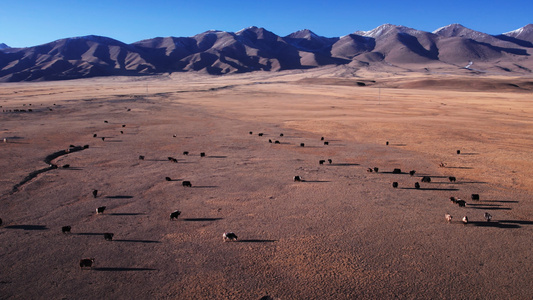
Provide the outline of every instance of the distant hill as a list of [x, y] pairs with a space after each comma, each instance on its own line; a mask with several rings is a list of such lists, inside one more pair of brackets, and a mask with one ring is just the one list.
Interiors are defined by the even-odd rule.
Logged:
[[498, 35], [491, 35], [469, 29], [459, 24], [452, 24], [438, 29], [433, 32], [426, 32], [403, 26], [385, 24], [369, 31], [357, 31], [342, 37], [322, 37], [306, 29], [281, 37], [263, 28], [251, 27], [235, 32], [209, 31], [190, 37], [159, 37], [128, 44], [110, 38], [92, 35], [58, 40], [46, 44], [25, 48], [10, 48], [0, 43], [0, 81], [6, 82], [73, 79], [100, 76], [123, 75], [134, 76], [178, 72], [198, 71], [216, 75], [257, 71], [274, 71], [312, 68], [329, 65], [344, 65], [350, 68], [396, 69], [418, 71], [458, 70], [476, 72], [504, 73], [518, 75], [531, 74], [533, 67], [533, 23], [519, 29]]

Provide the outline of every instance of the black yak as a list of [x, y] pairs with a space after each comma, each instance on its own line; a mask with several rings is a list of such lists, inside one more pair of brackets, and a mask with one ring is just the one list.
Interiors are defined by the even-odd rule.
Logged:
[[112, 233], [104, 233], [104, 239], [107, 241], [112, 241], [114, 234]]
[[92, 266], [95, 260], [94, 258], [88, 258], [84, 259], [81, 259], [80, 262], [80, 268], [82, 268], [82, 269], [87, 267], [88, 268], [92, 268]]
[[96, 198], [98, 193], [98, 190], [94, 189], [96, 190], [93, 190], [92, 194], [94, 198]]
[[410, 176], [414, 176], [416, 172], [415, 170], [412, 170], [409, 172]]
[[231, 232], [227, 232], [223, 233], [223, 240], [224, 242], [229, 241], [237, 241], [238, 239], [237, 235], [235, 233]]
[[456, 177], [452, 176], [448, 177], [448, 178], [450, 182], [455, 182], [456, 181]]
[[415, 189], [420, 189], [420, 185], [417, 181], [415, 184]]
[[170, 220], [174, 220], [175, 219], [177, 220], [181, 213], [181, 211], [177, 210], [176, 210], [170, 214]]
[[97, 214], [101, 214], [104, 213], [104, 212], [106, 208], [106, 206], [102, 206], [97, 208], [96, 207], [96, 212]]
[[321, 165], [325, 163], [325, 160], [319, 160], [319, 164]]
[[402, 173], [401, 169], [397, 168], [395, 168], [392, 173], [395, 174], [401, 174]]
[[71, 226], [63, 226], [62, 229], [62, 233], [67, 234], [65, 233], [70, 233], [71, 231]]
[[300, 147], [304, 147], [306, 145], [304, 143], [300, 143]]
[[421, 182], [423, 182], [430, 183], [431, 181], [431, 180], [430, 176], [423, 176], [421, 180]]
[[477, 201], [481, 200], [480, 199], [480, 198], [479, 194], [471, 194], [471, 199]]
[[378, 167], [374, 167], [373, 169], [375, 173], [376, 171], [376, 174], [379, 170], [379, 168]]
[[201, 152], [200, 155], [200, 157], [205, 157], [206, 156], [205, 152]]
[[192, 185], [190, 181], [183, 181], [182, 184], [183, 187], [192, 187]]
[[300, 176], [294, 176], [293, 179], [295, 182], [299, 182], [303, 180], [302, 179]]
[[144, 160], [145, 158], [145, 156], [141, 155], [139, 156], [139, 160]]
[[393, 182], [392, 184], [393, 188], [397, 188], [398, 186], [398, 182]]
[[165, 180], [167, 181], [171, 181], [173, 180], [169, 177], [165, 177]]

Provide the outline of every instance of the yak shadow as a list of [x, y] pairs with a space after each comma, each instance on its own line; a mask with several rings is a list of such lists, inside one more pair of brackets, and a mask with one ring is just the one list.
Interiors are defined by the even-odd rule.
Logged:
[[321, 180], [301, 180], [301, 182], [316, 183], [326, 183], [331, 181]]
[[459, 191], [459, 189], [455, 188], [417, 188], [419, 189], [412, 187], [404, 187], [400, 189], [416, 190], [431, 191]]
[[402, 147], [407, 146], [407, 144], [403, 144], [399, 143], [401, 144], [388, 144], [391, 146], [397, 146]]
[[521, 226], [516, 224], [507, 224], [500, 222], [489, 222], [481, 221], [483, 222], [477, 221], [473, 221], [475, 222], [468, 222], [468, 224], [471, 224], [475, 226], [482, 227], [494, 227], [499, 228], [512, 229], [521, 228]]
[[183, 179], [172, 179], [170, 180], [165, 180], [168, 181], [183, 181]]
[[113, 242], [123, 242], [140, 243], [161, 243], [160, 241], [148, 240], [133, 240], [119, 239], [121, 240], [114, 239]]
[[458, 155], [479, 155], [479, 153], [461, 153]]
[[482, 182], [478, 181], [480, 182], [472, 181], [469, 182], [465, 181], [466, 182], [460, 181], [462, 182], [453, 182], [453, 184], [487, 184], [487, 182]]
[[99, 271], [109, 271], [113, 272], [124, 271], [157, 271], [157, 269], [149, 268], [135, 268], [117, 267], [103, 267], [99, 268], [92, 268], [92, 270]]
[[14, 229], [31, 230], [48, 230], [48, 228], [44, 225], [11, 225], [4, 228], [9, 229]]
[[483, 202], [487, 202], [502, 203], [519, 203], [519, 201], [513, 200], [483, 200]]
[[113, 196], [107, 196], [104, 198], [113, 199], [129, 199], [133, 198], [133, 196], [123, 195], [117, 195]]
[[473, 203], [469, 203], [470, 206], [480, 206], [495, 207], [500, 207], [503, 205], [497, 204], [488, 204], [478, 203], [480, 204]]
[[160, 162], [164, 161], [168, 161], [168, 159], [164, 160], [166, 159], [145, 159], [145, 161], [162, 161]]
[[361, 164], [353, 163], [334, 163], [330, 164], [327, 165], [331, 166], [358, 166]]
[[515, 220], [499, 220], [500, 223], [510, 223], [524, 225], [533, 225], [533, 221], [529, 221]]
[[218, 188], [218, 186], [194, 186], [191, 188]]
[[227, 158], [227, 156], [207, 156], [207, 158]]
[[64, 170], [68, 170], [66, 171], [71, 170], [83, 170], [83, 168], [77, 167], [69, 167], [67, 168], [61, 167], [58, 169]]
[[119, 143], [124, 141], [121, 140], [107, 140], [104, 142], [108, 142]]
[[498, 206], [491, 206], [480, 204], [473, 204], [467, 203], [468, 207], [472, 209], [487, 210], [511, 210], [511, 208]]
[[237, 242], [244, 243], [270, 243], [277, 242], [277, 240], [259, 239], [248, 239], [244, 240], [240, 240]]
[[110, 213], [107, 215], [116, 216], [130, 216], [145, 215], [145, 213]]
[[189, 222], [201, 222], [216, 221], [221, 220], [224, 218], [185, 218], [182, 220]]

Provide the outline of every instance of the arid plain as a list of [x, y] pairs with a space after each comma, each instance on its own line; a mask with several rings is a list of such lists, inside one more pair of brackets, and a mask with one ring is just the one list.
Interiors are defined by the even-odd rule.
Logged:
[[[0, 219], [0, 299], [379, 299], [531, 299], [533, 274], [533, 78], [461, 74], [456, 75], [359, 71], [356, 78], [335, 77], [336, 68], [326, 67], [308, 71], [261, 72], [217, 77], [193, 73], [145, 77], [114, 77], [38, 83], [8, 83], [0, 85], [1, 124], [0, 167]], [[59, 166], [28, 178], [30, 173], [47, 168], [46, 156], [68, 149], [70, 145], [90, 147], [56, 157], [51, 163]], [[92, 269], [80, 270], [80, 258], [96, 258]], [[239, 236], [238, 242], [223, 242], [222, 233], [232, 231]], [[449, 196], [465, 199], [466, 208], [449, 202]], [[414, 189], [421, 176], [431, 176], [431, 182]], [[174, 209], [182, 212], [178, 220], [168, 220]], [[103, 240], [104, 232], [114, 233], [113, 241]], [[60, 232], [65, 224], [72, 227], [70, 235]], [[95, 214], [98, 206], [107, 206], [104, 214]], [[480, 202], [469, 199], [472, 193], [480, 194]], [[445, 221], [446, 212], [454, 216], [451, 224]], [[493, 216], [491, 223], [484, 220], [485, 211]], [[182, 181], [191, 181], [192, 187], [182, 187]], [[461, 217], [468, 216], [470, 223], [463, 225]], [[380, 172], [366, 172], [377, 166]], [[303, 182], [292, 181], [297, 174]], [[403, 174], [391, 173], [398, 167]]]

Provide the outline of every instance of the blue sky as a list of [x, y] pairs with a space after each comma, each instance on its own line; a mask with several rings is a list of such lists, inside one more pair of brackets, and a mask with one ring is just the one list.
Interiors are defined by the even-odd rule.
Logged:
[[63, 38], [94, 34], [110, 37], [128, 43], [160, 36], [188, 37], [212, 29], [234, 32], [250, 26], [263, 27], [279, 35], [284, 36], [301, 29], [309, 29], [322, 36], [336, 37], [352, 33], [358, 30], [369, 30], [386, 23], [406, 26], [421, 30], [430, 31], [452, 23], [459, 23], [471, 29], [491, 34], [498, 34], [516, 29], [533, 22], [533, 0], [522, 0], [509, 2], [497, 1], [418, 1], [384, 0], [380, 1], [310, 0], [304, 1], [278, 0], [218, 1], [206, 0], [202, 1], [114, 0], [4, 0], [0, 7], [0, 43], [5, 43], [12, 47], [24, 47], [37, 45]]

